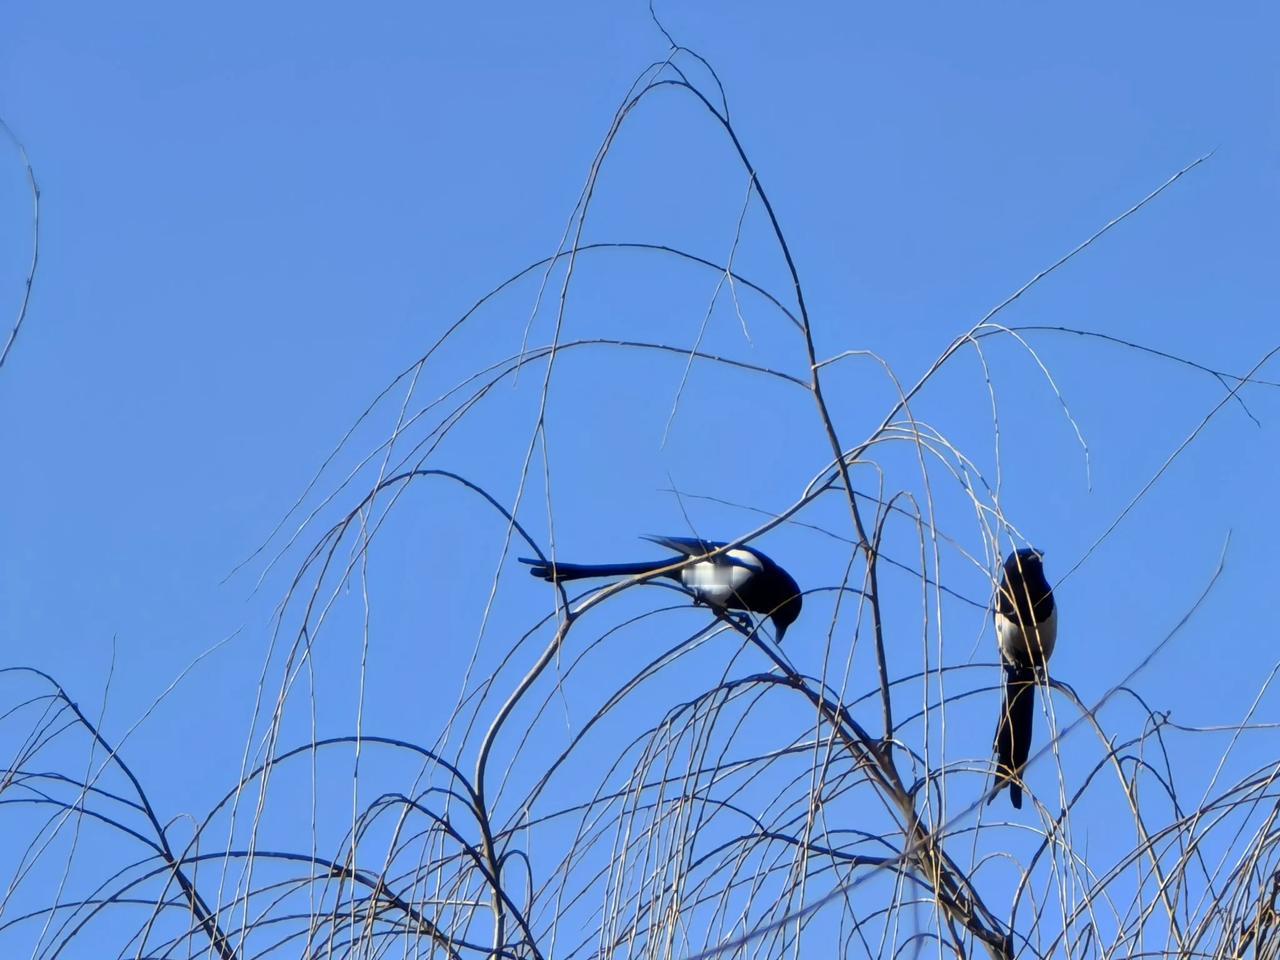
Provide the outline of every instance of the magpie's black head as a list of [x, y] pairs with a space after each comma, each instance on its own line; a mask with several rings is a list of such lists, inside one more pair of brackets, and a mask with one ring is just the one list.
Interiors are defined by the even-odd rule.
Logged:
[[1007, 581], [1035, 582], [1044, 579], [1043, 564], [1044, 552], [1038, 549], [1030, 547], [1025, 547], [1016, 550], [1009, 554], [1004, 564], [1005, 577]]
[[775, 630], [776, 641], [780, 644], [787, 628], [799, 617], [802, 607], [802, 598], [800, 588], [793, 578], [783, 570], [775, 565], [780, 581], [785, 583], [780, 602], [769, 615]]

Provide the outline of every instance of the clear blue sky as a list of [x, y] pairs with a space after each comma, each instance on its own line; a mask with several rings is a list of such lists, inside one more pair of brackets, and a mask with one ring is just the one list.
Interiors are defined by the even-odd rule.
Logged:
[[[668, 50], [643, 4], [422, 6], [87, 4], [10, 4], [0, 24], [0, 114], [25, 144], [42, 187], [41, 262], [29, 315], [0, 383], [0, 661], [48, 670], [93, 714], [115, 658], [105, 729], [117, 740], [199, 653], [235, 633], [131, 735], [126, 752], [165, 816], [203, 812], [236, 778], [277, 603], [303, 556], [294, 549], [253, 594], [263, 557], [223, 580], [266, 539], [360, 410], [486, 290], [555, 249], [614, 111], [636, 75]], [[1215, 155], [1000, 316], [1003, 322], [1092, 329], [1241, 374], [1280, 342], [1280, 81], [1275, 44], [1280, 18], [1267, 3], [1049, 8], [708, 3], [659, 7], [674, 35], [716, 65], [734, 121], [793, 247], [822, 356], [872, 349], [912, 383], [950, 341], [1020, 285], [1201, 154]], [[1230, 404], [1059, 592], [1063, 626], [1053, 672], [1093, 701], [1172, 628], [1210, 576], [1230, 532], [1226, 571], [1207, 605], [1136, 683], [1151, 704], [1189, 725], [1238, 722], [1275, 660], [1280, 390], [1256, 387], [1242, 395], [1260, 426]], [[662, 438], [685, 366], [679, 358], [585, 349], [558, 360], [547, 411], [553, 516], [560, 555], [591, 560], [648, 556], [647, 531], [734, 537], [756, 526], [755, 514], [666, 492], [720, 497], [771, 512], [788, 506], [829, 455], [807, 394], [695, 364], [665, 445]], [[1224, 393], [1203, 373], [1097, 341], [1044, 332], [1029, 339], [1051, 370], [1089, 445], [1092, 487], [1073, 430], [1028, 354], [1009, 341], [987, 342], [1000, 413], [1005, 515], [1047, 553], [1051, 577], [1070, 569]], [[372, 556], [365, 730], [432, 743], [456, 699], [500, 559], [503, 526], [471, 496], [429, 480], [398, 503]], [[687, 96], [657, 93], [631, 117], [603, 170], [584, 239], [667, 243], [720, 262], [729, 257], [748, 182], [721, 134]], [[717, 277], [654, 253], [594, 253], [578, 263], [563, 337], [611, 337], [693, 344]], [[426, 464], [467, 475], [511, 505], [544, 370], [495, 390]], [[411, 410], [521, 346], [537, 294], [538, 274], [490, 304], [421, 377]], [[980, 367], [969, 350], [912, 407], [994, 477], [990, 406]], [[356, 581], [316, 644], [317, 731], [354, 730], [363, 610]], [[806, 376], [799, 339], [774, 309], [743, 295], [749, 341], [723, 295], [710, 318], [703, 349]], [[624, 633], [556, 710], [545, 735], [558, 744], [590, 711], [594, 693], [702, 620], [683, 610]], [[30, 256], [30, 198], [16, 151], [0, 148], [0, 322], [7, 336]], [[851, 359], [830, 370], [829, 398], [847, 445], [877, 426], [895, 396], [876, 364]], [[479, 656], [482, 674], [551, 603], [551, 592], [517, 568], [509, 556]], [[837, 584], [848, 551], [815, 531], [784, 526], [760, 543], [807, 587]], [[758, 203], [748, 211], [734, 265], [790, 303], [789, 283]], [[918, 583], [889, 579], [896, 674], [921, 666]], [[960, 605], [945, 609], [945, 663], [993, 660], [985, 613]], [[402, 393], [378, 409], [306, 502], [313, 507], [394, 425]], [[821, 671], [833, 601], [815, 596], [786, 642], [796, 662]], [[974, 515], [938, 468], [940, 527], [982, 556]], [[582, 643], [669, 596], [636, 590], [583, 629]], [[651, 716], [713, 681], [663, 675], [646, 694]], [[537, 458], [520, 517], [545, 542], [548, 507]], [[1195, 796], [1224, 743], [1196, 738], [1184, 758]], [[910, 451], [885, 449], [887, 489], [921, 489]], [[943, 578], [984, 601], [983, 575], [950, 553]], [[1239, 770], [1274, 757], [1274, 733], [1243, 738]], [[527, 342], [545, 344], [553, 331], [557, 273]], [[850, 695], [874, 685], [869, 646], [857, 650]], [[801, 518], [847, 534], [835, 498]], [[968, 755], [982, 757], [995, 707], [981, 708]], [[725, 642], [696, 662], [717, 677], [736, 648]], [[307, 736], [311, 719], [301, 693], [285, 741]], [[844, 620], [829, 662], [842, 671], [851, 623]], [[521, 646], [508, 687], [546, 640]], [[914, 560], [906, 524], [888, 542]], [[322, 518], [356, 503], [348, 488]], [[29, 688], [0, 679], [7, 702]], [[1273, 695], [1258, 718], [1278, 719]]]

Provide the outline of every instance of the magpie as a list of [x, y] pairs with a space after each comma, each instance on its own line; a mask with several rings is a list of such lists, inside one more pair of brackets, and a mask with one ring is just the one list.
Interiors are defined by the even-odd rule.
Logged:
[[[762, 552], [752, 547], [738, 546], [712, 557], [666, 573], [666, 577], [679, 582], [693, 595], [695, 604], [704, 604], [719, 611], [736, 610], [749, 611], [768, 616], [774, 625], [777, 642], [781, 641], [786, 630], [799, 616], [802, 605], [801, 591], [795, 580], [780, 566]], [[649, 536], [644, 538], [676, 552], [678, 556], [655, 561], [615, 564], [573, 564], [520, 558], [521, 562], [529, 564], [531, 575], [550, 582], [560, 582], [588, 578], [636, 576], [647, 573], [710, 553], [725, 546], [724, 542], [669, 536]]]
[[1012, 806], [1020, 809], [1022, 805], [1021, 774], [1029, 756], [1033, 722], [1036, 669], [1046, 666], [1054, 649], [1057, 631], [1057, 610], [1052, 590], [1044, 575], [1042, 552], [1033, 548], [1016, 549], [1007, 557], [995, 603], [995, 630], [1004, 672], [1002, 704], [994, 745], [996, 756], [995, 786], [988, 803], [1007, 785]]

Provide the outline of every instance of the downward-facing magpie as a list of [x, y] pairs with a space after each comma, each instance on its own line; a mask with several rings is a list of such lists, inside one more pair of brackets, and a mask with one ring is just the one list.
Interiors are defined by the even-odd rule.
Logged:
[[1036, 670], [1045, 666], [1054, 649], [1057, 631], [1057, 610], [1052, 590], [1044, 574], [1042, 551], [1023, 547], [1011, 553], [1005, 561], [995, 604], [995, 629], [1004, 672], [1002, 704], [994, 745], [996, 756], [995, 788], [988, 802], [1007, 784], [1011, 802], [1016, 809], [1022, 806], [1021, 774], [1029, 756], [1033, 722]]
[[[786, 630], [799, 616], [802, 605], [801, 592], [795, 580], [768, 556], [752, 547], [739, 546], [707, 559], [698, 561], [668, 572], [665, 576], [680, 582], [693, 596], [695, 601], [719, 610], [745, 610], [768, 616], [774, 625], [777, 642], [781, 641]], [[636, 576], [677, 564], [688, 558], [702, 556], [723, 547], [725, 543], [692, 538], [651, 536], [644, 538], [676, 552], [678, 556], [656, 561], [616, 564], [575, 564], [519, 558], [530, 566], [532, 575], [553, 583], [587, 578]]]

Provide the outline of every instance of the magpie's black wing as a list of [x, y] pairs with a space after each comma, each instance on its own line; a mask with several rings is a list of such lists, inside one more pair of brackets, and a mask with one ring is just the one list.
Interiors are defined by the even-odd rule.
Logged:
[[725, 542], [710, 541], [697, 538], [676, 537], [655, 535], [643, 536], [643, 538], [672, 550], [684, 556], [689, 557], [704, 555], [724, 546]]

